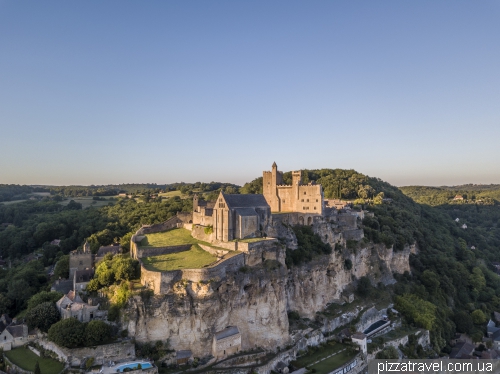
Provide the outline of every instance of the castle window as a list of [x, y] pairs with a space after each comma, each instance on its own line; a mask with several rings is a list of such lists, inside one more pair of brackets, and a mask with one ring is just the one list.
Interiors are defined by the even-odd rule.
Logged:
[[83, 261], [79, 261], [79, 265], [83, 265]]
[[284, 203], [285, 203], [285, 200], [281, 201]]
[[301, 199], [301, 202], [304, 202], [304, 199]]
[[318, 199], [316, 199], [316, 202], [318, 202]]
[[307, 202], [309, 202], [309, 199], [307, 199]]
[[316, 210], [316, 206], [315, 205], [314, 210]]
[[304, 195], [306, 195], [306, 192], [304, 190]]

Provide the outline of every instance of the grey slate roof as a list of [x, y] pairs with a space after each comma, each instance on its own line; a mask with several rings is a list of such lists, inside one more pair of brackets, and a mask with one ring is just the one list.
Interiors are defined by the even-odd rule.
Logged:
[[234, 335], [239, 334], [239, 331], [237, 327], [235, 326], [229, 326], [225, 328], [225, 329], [215, 333], [215, 336], [216, 340], [220, 340], [228, 337]]
[[223, 194], [224, 198], [225, 198], [226, 202], [230, 208], [242, 208], [263, 207], [270, 208], [262, 194]]
[[236, 208], [235, 211], [241, 216], [253, 216], [257, 215], [257, 212], [252, 208]]
[[24, 326], [22, 325], [18, 325], [14, 326], [9, 326], [6, 328], [9, 332], [14, 338], [24, 337]]
[[55, 291], [60, 292], [64, 294], [66, 294], [71, 290], [73, 289], [73, 280], [69, 279], [71, 280], [63, 280], [57, 281], [53, 284], [52, 289]]
[[362, 340], [367, 338], [367, 334], [366, 336], [365, 334], [360, 332], [357, 332], [352, 335], [351, 334], [351, 338], [355, 339]]
[[464, 358], [470, 355], [471, 355], [474, 350], [475, 346], [469, 343], [464, 342], [462, 343], [458, 343], [452, 350], [450, 354], [450, 358], [458, 358], [456, 359]]

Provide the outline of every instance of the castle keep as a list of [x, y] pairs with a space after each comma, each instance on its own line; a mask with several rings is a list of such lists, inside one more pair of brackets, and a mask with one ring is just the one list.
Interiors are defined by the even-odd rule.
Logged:
[[307, 185], [302, 185], [302, 176], [301, 171], [292, 171], [292, 185], [283, 185], [283, 173], [278, 170], [275, 161], [272, 166], [272, 171], [263, 171], [263, 194], [265, 199], [271, 208], [271, 212], [298, 212], [323, 215], [323, 202], [324, 198], [323, 193], [322, 186], [311, 183]]

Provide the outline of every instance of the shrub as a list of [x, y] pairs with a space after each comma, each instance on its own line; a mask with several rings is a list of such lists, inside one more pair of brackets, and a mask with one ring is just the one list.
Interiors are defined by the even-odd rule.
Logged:
[[85, 328], [85, 344], [88, 346], [92, 346], [101, 344], [109, 340], [112, 334], [111, 326], [102, 321], [95, 320], [88, 323]]
[[80, 347], [84, 344], [85, 329], [85, 325], [79, 321], [73, 318], [69, 318], [60, 321], [52, 325], [48, 331], [48, 339], [57, 344], [58, 345], [69, 348], [75, 348]]
[[351, 270], [353, 266], [352, 261], [349, 259], [345, 259], [344, 264], [344, 265], [347, 270]]
[[42, 331], [47, 332], [51, 326], [55, 323], [59, 321], [60, 317], [59, 311], [57, 309], [54, 302], [46, 301], [29, 310], [26, 315], [26, 321], [29, 327], [34, 328], [38, 328]]

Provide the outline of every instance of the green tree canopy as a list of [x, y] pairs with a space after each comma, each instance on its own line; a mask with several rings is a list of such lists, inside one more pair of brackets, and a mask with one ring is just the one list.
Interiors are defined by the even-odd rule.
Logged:
[[68, 318], [60, 321], [52, 325], [48, 331], [48, 339], [57, 344], [58, 345], [69, 348], [75, 348], [83, 346], [85, 339], [85, 325], [76, 319], [72, 318]]
[[26, 322], [30, 328], [38, 328], [42, 331], [47, 332], [54, 323], [58, 322], [60, 318], [60, 314], [55, 305], [54, 302], [48, 301], [40, 304], [32, 308], [27, 312], [26, 317]]

